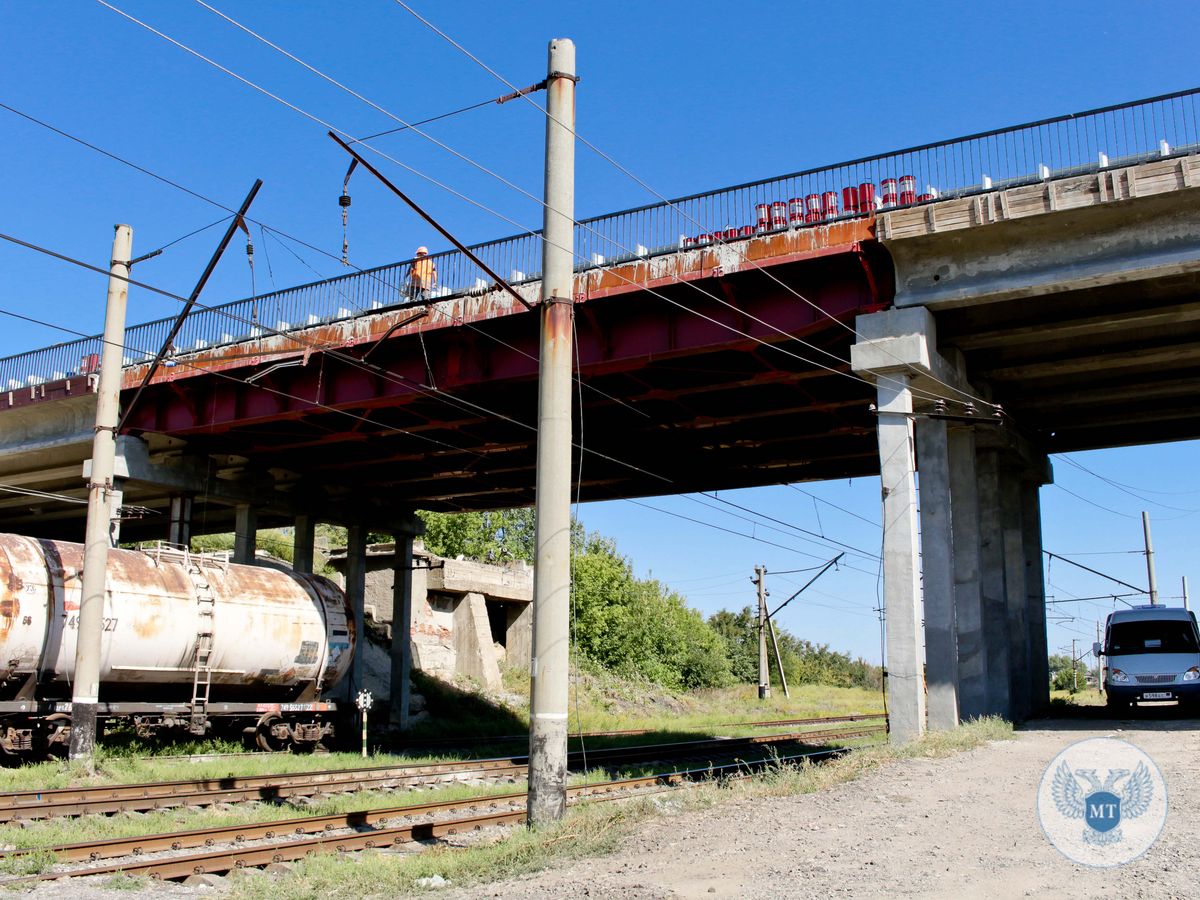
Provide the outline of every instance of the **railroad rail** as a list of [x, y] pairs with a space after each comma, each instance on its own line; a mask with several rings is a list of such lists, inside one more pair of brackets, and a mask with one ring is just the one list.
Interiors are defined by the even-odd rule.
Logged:
[[[743, 728], [793, 727], [886, 719], [886, 712], [817, 717], [707, 724], [703, 729], [712, 730]], [[528, 732], [522, 734], [432, 737], [396, 740], [394, 747], [409, 749], [432, 747], [458, 747], [470, 742], [483, 745], [521, 742], [528, 740]], [[642, 728], [574, 733], [569, 735], [569, 740], [630, 736], [660, 732], [662, 728]]]
[[[445, 802], [390, 807], [269, 822], [76, 843], [50, 848], [60, 863], [120, 860], [102, 865], [43, 873], [39, 875], [0, 881], [5, 886], [40, 881], [121, 873], [174, 880], [197, 874], [218, 874], [237, 869], [292, 861], [319, 853], [376, 849], [525, 821], [525, 792]], [[843, 747], [823, 749], [647, 775], [568, 788], [568, 802], [576, 803], [582, 799], [614, 801], [672, 789], [682, 784], [717, 778], [743, 779], [770, 765], [823, 761], [851, 751]], [[151, 854], [170, 853], [203, 847], [205, 852], [148, 858]], [[8, 851], [3, 857], [22, 856], [36, 851]], [[403, 819], [403, 824], [388, 826], [386, 822]], [[231, 845], [223, 849], [210, 849], [222, 843]]]
[[[451, 781], [474, 780], [516, 780], [525, 776], [527, 757], [516, 756], [416, 765], [395, 765], [154, 783], [8, 792], [0, 794], [0, 822], [160, 809], [252, 801], [274, 802], [317, 794], [425, 786]], [[799, 732], [590, 750], [586, 755], [587, 767], [607, 767], [694, 758], [712, 754], [724, 756], [762, 745], [823, 742], [883, 734], [884, 726], [878, 725], [854, 729]], [[575, 770], [586, 763], [583, 752], [569, 753], [568, 764]]]

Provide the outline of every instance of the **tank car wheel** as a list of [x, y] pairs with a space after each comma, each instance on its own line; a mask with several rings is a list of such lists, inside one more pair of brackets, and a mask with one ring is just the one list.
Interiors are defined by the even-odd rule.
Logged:
[[[46, 760], [65, 760], [67, 756], [67, 751], [71, 749], [71, 713], [52, 713], [43, 720], [46, 724], [46, 731], [43, 735], [44, 742], [42, 756]], [[37, 742], [33, 745], [37, 748]]]
[[259, 749], [269, 752], [279, 752], [291, 748], [292, 741], [285, 722], [279, 715], [269, 713], [264, 715], [259, 719], [255, 731], [255, 740]]

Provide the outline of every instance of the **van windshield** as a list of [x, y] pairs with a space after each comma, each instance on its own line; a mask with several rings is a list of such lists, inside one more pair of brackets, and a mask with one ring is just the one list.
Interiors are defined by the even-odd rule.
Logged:
[[1146, 620], [1123, 622], [1112, 625], [1109, 637], [1108, 655], [1115, 655], [1141, 653], [1198, 653], [1196, 636], [1191, 622], [1184, 620]]

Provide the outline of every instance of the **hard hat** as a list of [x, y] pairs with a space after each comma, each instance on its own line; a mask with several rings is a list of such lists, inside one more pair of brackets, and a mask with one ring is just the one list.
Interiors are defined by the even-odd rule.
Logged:
[[417, 248], [416, 253], [417, 255], [427, 254], [428, 252], [427, 248], [423, 246]]

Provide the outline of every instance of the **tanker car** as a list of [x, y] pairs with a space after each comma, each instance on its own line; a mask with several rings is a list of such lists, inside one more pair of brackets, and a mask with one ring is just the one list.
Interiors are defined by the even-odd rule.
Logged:
[[[162, 546], [148, 551], [109, 550], [103, 622], [98, 725], [118, 719], [130, 721], [140, 735], [175, 729], [196, 735], [239, 732], [265, 750], [314, 747], [332, 737], [337, 705], [321, 698], [339, 683], [351, 665], [355, 642], [353, 616], [343, 592], [326, 578], [268, 566], [231, 564], [226, 555], [203, 554]], [[84, 547], [79, 544], [0, 534], [0, 755], [31, 757], [64, 750], [68, 742]]]

